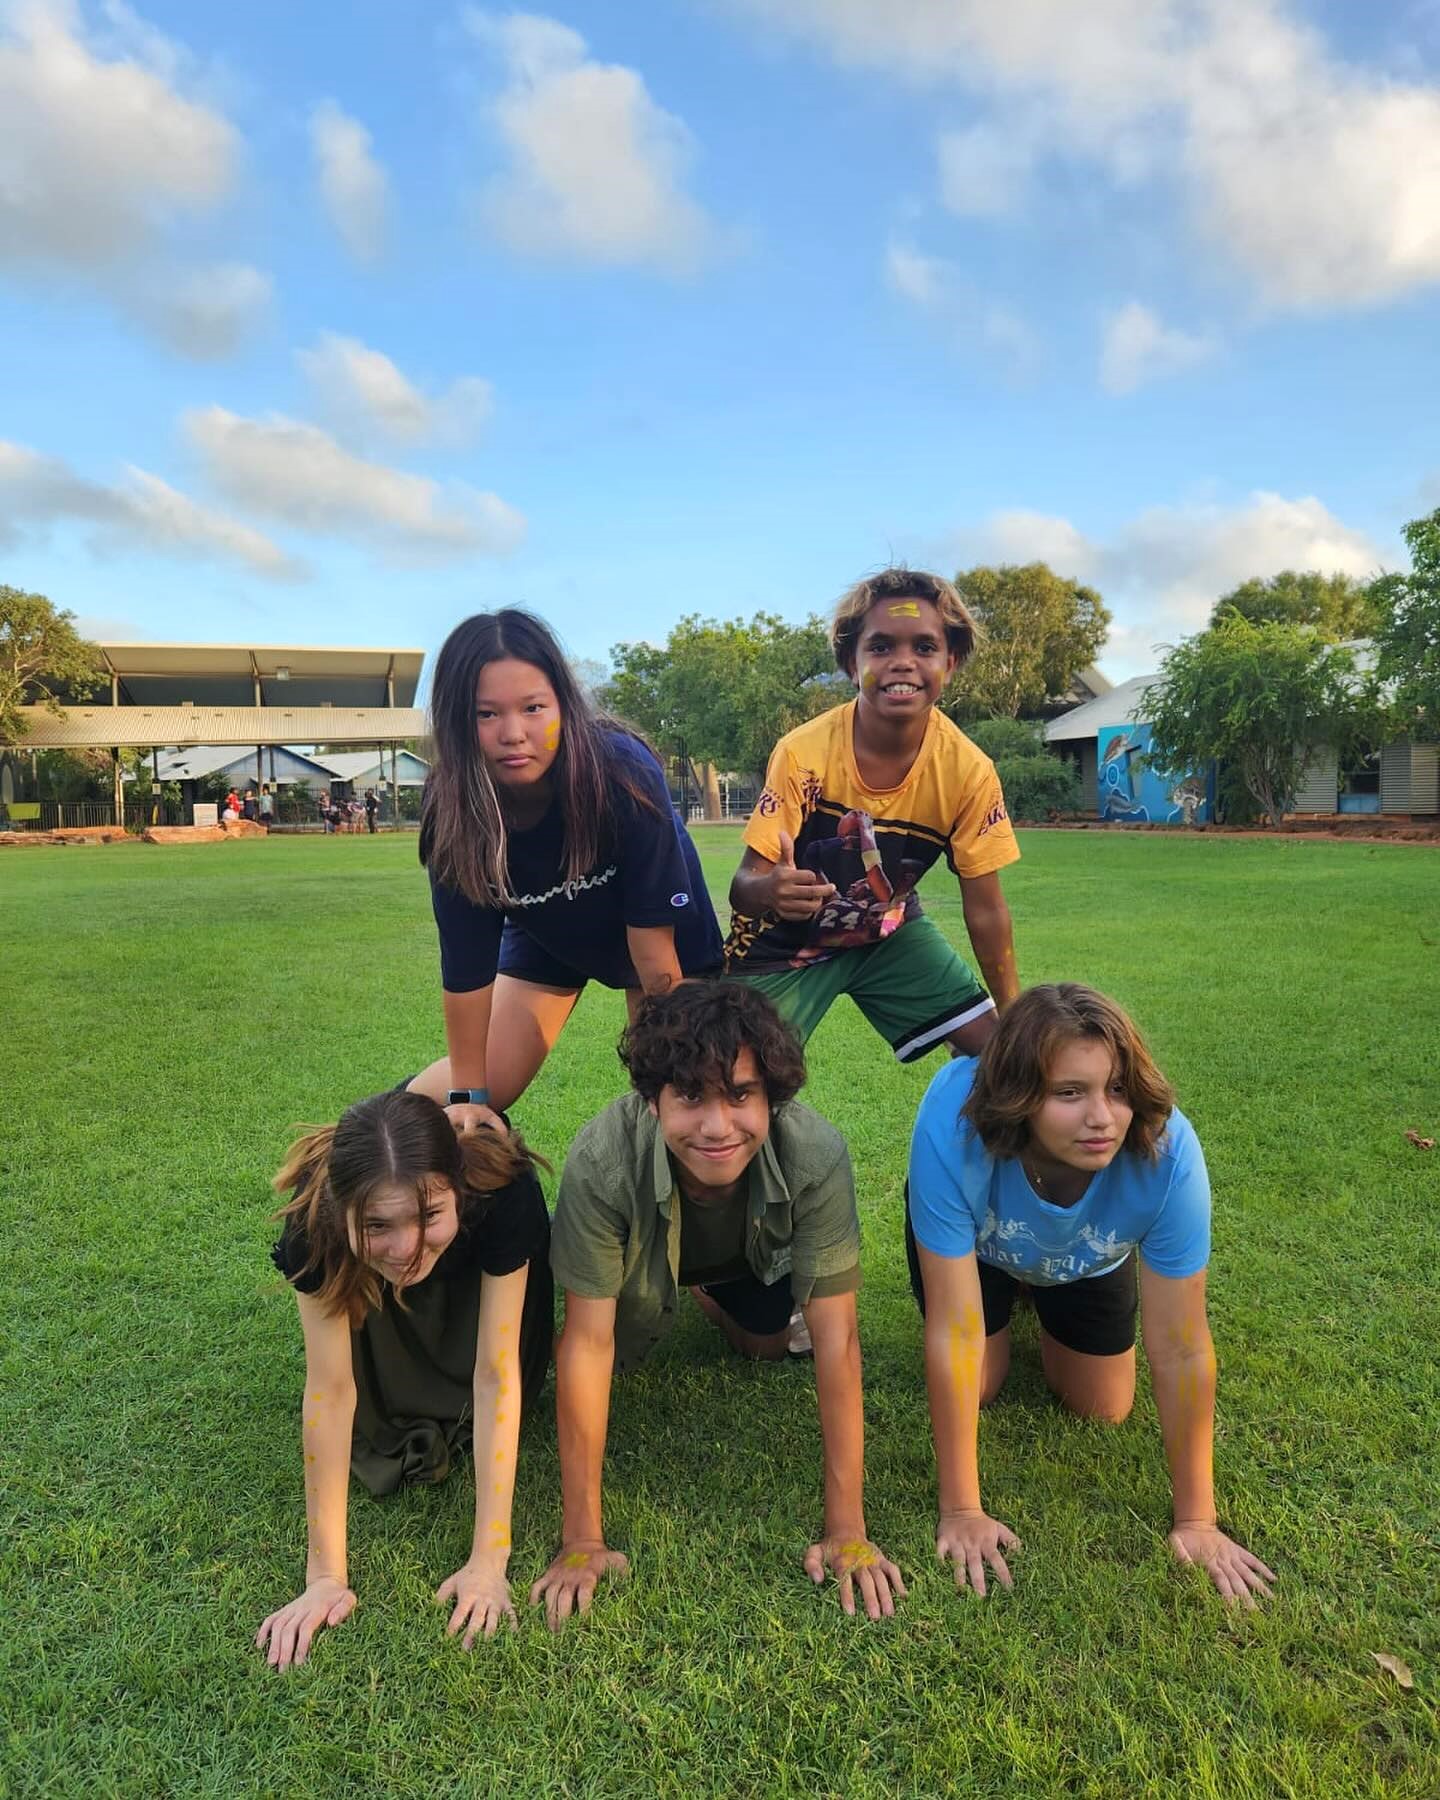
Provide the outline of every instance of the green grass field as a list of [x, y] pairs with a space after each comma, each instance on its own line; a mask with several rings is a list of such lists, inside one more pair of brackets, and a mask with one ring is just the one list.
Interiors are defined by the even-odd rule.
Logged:
[[[1007, 880], [1023, 978], [1085, 978], [1122, 999], [1146, 1032], [1206, 1145], [1217, 1202], [1210, 1310], [1221, 1363], [1217, 1471], [1222, 1521], [1281, 1573], [1276, 1601], [1260, 1616], [1227, 1612], [1202, 1577], [1169, 1561], [1167, 1481], [1149, 1392], [1117, 1431], [1070, 1421], [1046, 1397], [1023, 1314], [1009, 1389], [981, 1427], [986, 1500], [1024, 1539], [1014, 1594], [958, 1595], [933, 1559], [934, 1488], [916, 1318], [905, 1282], [899, 1199], [910, 1121], [934, 1062], [902, 1072], [846, 1003], [812, 1041], [810, 1101], [848, 1131], [862, 1194], [869, 1526], [910, 1578], [910, 1601], [884, 1626], [851, 1621], [799, 1569], [820, 1514], [818, 1434], [809, 1366], [744, 1366], [694, 1311], [615, 1399], [607, 1473], [609, 1540], [632, 1556], [633, 1580], [556, 1640], [539, 1623], [463, 1655], [429, 1596], [469, 1550], [470, 1479], [377, 1502], [351, 1497], [351, 1576], [360, 1608], [298, 1671], [279, 1678], [250, 1646], [261, 1617], [299, 1590], [304, 1548], [297, 1409], [303, 1363], [295, 1307], [268, 1265], [270, 1175], [296, 1121], [321, 1121], [433, 1056], [441, 1044], [434, 933], [412, 839], [312, 839], [177, 850], [131, 847], [0, 852], [0, 1209], [8, 1303], [0, 1345], [0, 1792], [17, 1795], [518, 1794], [1425, 1797], [1440, 1795], [1440, 1450], [1436, 1315], [1440, 1241], [1440, 1158], [1405, 1143], [1408, 1126], [1440, 1137], [1440, 856], [1426, 849], [1031, 831]], [[618, 997], [592, 993], [515, 1117], [557, 1166], [575, 1129], [618, 1091]], [[521, 1590], [546, 1566], [559, 1523], [550, 1395], [523, 1439], [511, 1570]], [[722, 895], [739, 843], [722, 828], [700, 833], [713, 892]], [[954, 881], [931, 876], [926, 905], [964, 943]], [[1371, 1659], [1396, 1653], [1416, 1674], [1407, 1694]]]

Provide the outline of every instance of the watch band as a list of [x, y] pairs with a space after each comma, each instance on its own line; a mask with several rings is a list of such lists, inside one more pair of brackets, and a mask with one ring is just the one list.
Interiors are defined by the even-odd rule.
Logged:
[[448, 1091], [447, 1105], [470, 1104], [489, 1107], [490, 1103], [488, 1088], [453, 1088]]

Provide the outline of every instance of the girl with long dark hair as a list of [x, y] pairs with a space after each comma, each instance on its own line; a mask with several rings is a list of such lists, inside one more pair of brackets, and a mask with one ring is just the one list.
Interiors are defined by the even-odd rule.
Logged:
[[721, 937], [693, 844], [673, 807], [659, 762], [647, 744], [616, 721], [597, 715], [546, 624], [519, 608], [466, 619], [448, 636], [437, 661], [430, 698], [435, 759], [423, 802], [420, 853], [429, 873], [439, 934], [448, 1054], [411, 1084], [446, 1105], [457, 1131], [488, 1125], [526, 1089], [556, 1041], [588, 979], [626, 992], [632, 1015], [642, 993], [665, 993], [683, 978], [719, 969]]
[[294, 1288], [305, 1342], [306, 1366], [302, 1416], [308, 1547], [305, 1590], [262, 1622], [256, 1642], [278, 1669], [305, 1660], [315, 1631], [342, 1623], [356, 1604], [347, 1569], [347, 1490], [351, 1472], [373, 1495], [389, 1494], [404, 1483], [444, 1479], [454, 1455], [473, 1441], [476, 1488], [471, 1554], [437, 1591], [437, 1600], [453, 1602], [449, 1628], [466, 1646], [515, 1617], [507, 1583], [511, 1510], [521, 1410], [543, 1383], [553, 1335], [553, 1286], [548, 1264], [549, 1221], [532, 1158], [518, 1134], [483, 1130], [459, 1140], [441, 1107], [422, 1095], [398, 1089], [357, 1102], [334, 1125], [309, 1132], [293, 1145], [273, 1185], [291, 1196], [272, 1259]]

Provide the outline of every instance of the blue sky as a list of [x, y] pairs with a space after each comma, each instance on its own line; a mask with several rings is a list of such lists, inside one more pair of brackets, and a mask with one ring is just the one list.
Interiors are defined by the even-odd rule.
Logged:
[[1263, 0], [587, 0], [532, 14], [419, 0], [348, 0], [347, 6], [0, 3], [0, 580], [46, 592], [101, 636], [434, 646], [465, 612], [514, 601], [542, 611], [581, 657], [666, 631], [680, 615], [821, 610], [854, 576], [894, 558], [943, 567], [1038, 556], [1101, 587], [1117, 619], [1102, 665], [1117, 678], [1155, 667], [1154, 645], [1197, 627], [1226, 586], [1291, 565], [1367, 571], [1402, 560], [1399, 524], [1439, 502], [1440, 6]]

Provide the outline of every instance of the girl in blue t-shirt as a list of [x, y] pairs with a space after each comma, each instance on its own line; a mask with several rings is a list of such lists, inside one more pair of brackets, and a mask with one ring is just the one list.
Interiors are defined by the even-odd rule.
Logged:
[[647, 744], [616, 722], [596, 715], [548, 627], [520, 608], [472, 617], [454, 629], [440, 651], [432, 682], [431, 709], [436, 758], [423, 799], [420, 853], [430, 877], [440, 944], [447, 1054], [411, 1083], [443, 1104], [461, 1133], [489, 1124], [524, 1091], [550, 1053], [588, 979], [626, 991], [632, 1015], [642, 993], [665, 992], [685, 977], [716, 971], [722, 959], [721, 937], [694, 846], [673, 808], [660, 764]]
[[977, 1059], [956, 1059], [935, 1076], [918, 1111], [912, 1142], [907, 1195], [907, 1232], [913, 1286], [925, 1317], [925, 1360], [939, 1477], [938, 1555], [954, 1563], [956, 1583], [986, 1593], [986, 1564], [1005, 1587], [1012, 1584], [1003, 1551], [1019, 1544], [1012, 1532], [982, 1508], [978, 1474], [978, 1414], [1003, 1384], [1010, 1363], [1010, 1310], [1023, 1285], [1034, 1298], [1045, 1379], [1064, 1405], [1080, 1416], [1118, 1424], [1134, 1403], [1137, 1297], [1174, 1498], [1170, 1548], [1181, 1562], [1202, 1564], [1222, 1596], [1252, 1606], [1276, 1576], [1217, 1526], [1212, 1478], [1215, 1359], [1204, 1306], [1210, 1211], [1209, 1181], [1199, 1142], [1130, 1020], [1116, 1004], [1088, 987], [1067, 983], [1032, 987], [1011, 1005]]

